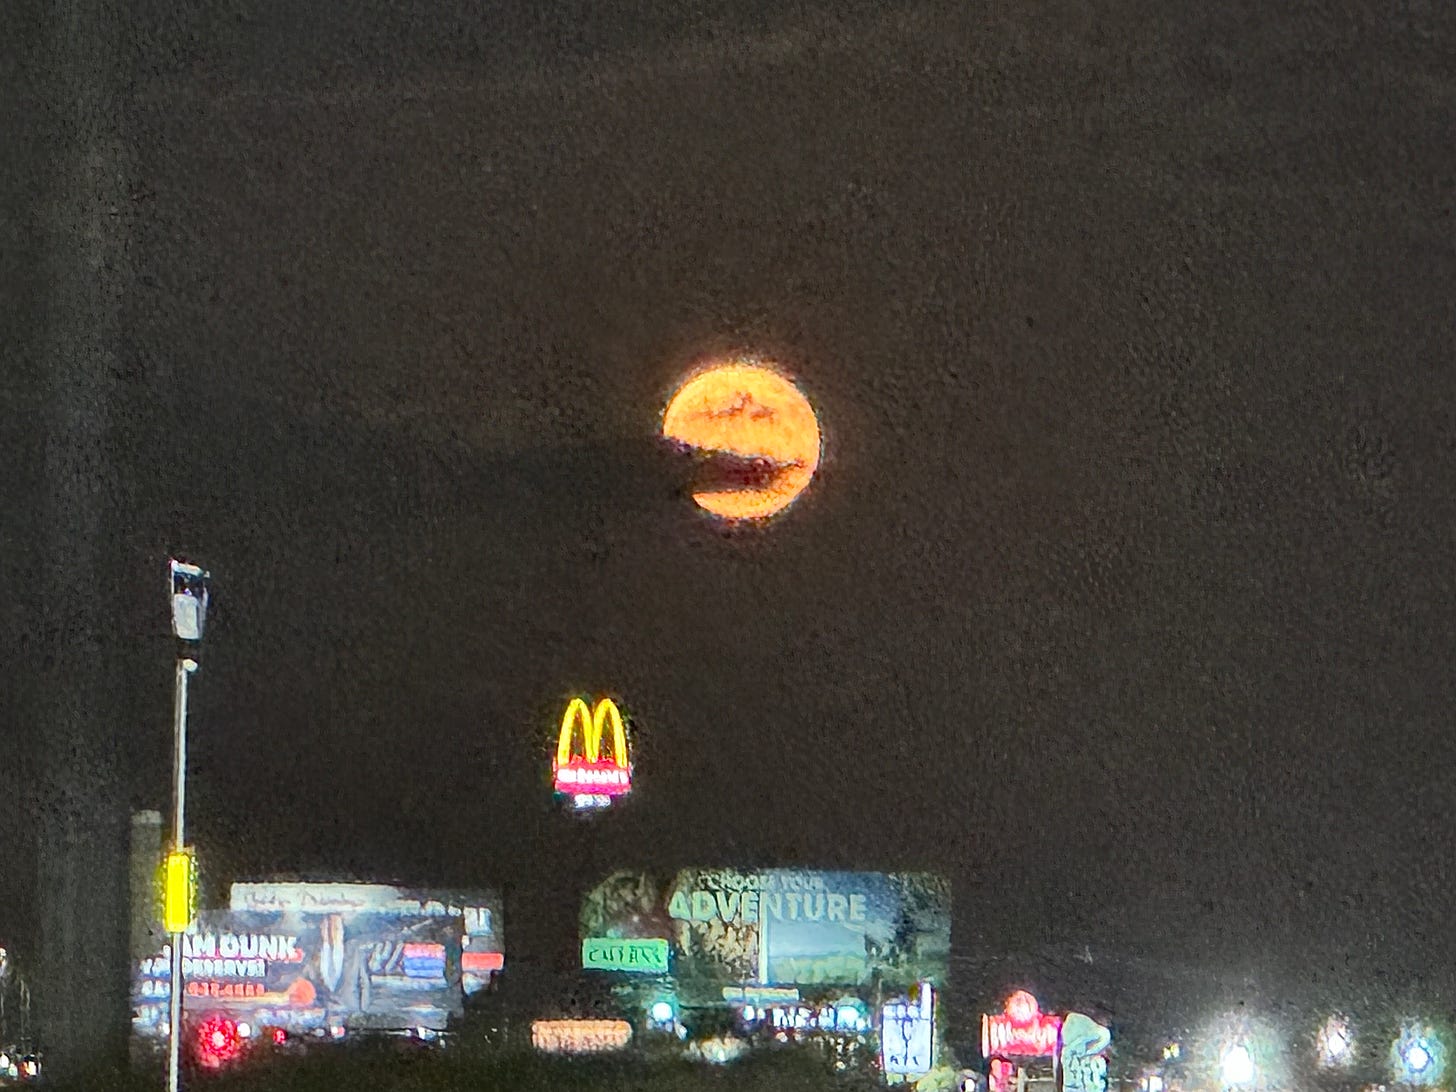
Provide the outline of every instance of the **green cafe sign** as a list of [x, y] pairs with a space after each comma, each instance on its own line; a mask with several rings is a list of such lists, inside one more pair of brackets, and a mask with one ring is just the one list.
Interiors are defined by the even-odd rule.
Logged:
[[582, 967], [588, 969], [625, 972], [667, 974], [669, 969], [668, 940], [660, 938], [611, 938], [595, 937], [582, 940]]

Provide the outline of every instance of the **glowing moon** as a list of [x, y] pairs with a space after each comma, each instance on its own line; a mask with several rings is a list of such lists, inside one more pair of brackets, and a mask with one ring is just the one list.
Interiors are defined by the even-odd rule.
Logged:
[[821, 458], [821, 435], [818, 419], [809, 401], [795, 385], [777, 371], [752, 362], [736, 360], [708, 368], [690, 378], [674, 393], [663, 414], [662, 433], [666, 438], [712, 461], [746, 468], [737, 479], [712, 483], [692, 491], [693, 500], [703, 509], [727, 520], [755, 520], [772, 516], [792, 504], [810, 484]]

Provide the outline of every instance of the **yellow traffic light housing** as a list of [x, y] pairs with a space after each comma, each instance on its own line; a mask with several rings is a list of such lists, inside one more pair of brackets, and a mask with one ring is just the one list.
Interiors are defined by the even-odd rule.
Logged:
[[169, 852], [165, 857], [163, 881], [163, 926], [167, 933], [176, 934], [185, 932], [192, 924], [195, 914], [196, 892], [196, 869], [194, 852], [189, 848]]

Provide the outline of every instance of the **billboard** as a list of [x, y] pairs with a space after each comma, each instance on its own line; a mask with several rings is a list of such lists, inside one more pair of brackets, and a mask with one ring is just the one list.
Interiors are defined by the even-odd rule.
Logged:
[[[353, 1029], [445, 1028], [449, 1018], [462, 1012], [460, 919], [454, 916], [369, 912], [302, 913], [294, 909], [269, 912], [216, 911], [199, 913], [194, 930], [183, 936], [184, 1010], [191, 1016], [220, 1013], [264, 1027], [275, 1027], [297, 1032], [333, 1027]], [[139, 1036], [164, 1036], [170, 995], [170, 949], [163, 949], [136, 962], [133, 981], [133, 1029]]]
[[462, 932], [461, 983], [466, 996], [483, 989], [504, 965], [501, 900], [497, 893], [486, 891], [420, 890], [381, 884], [338, 882], [240, 882], [230, 885], [230, 907], [233, 911], [259, 913], [293, 913], [309, 916], [331, 914], [389, 914], [406, 917], [455, 917]]
[[664, 881], [638, 872], [616, 872], [587, 894], [580, 919], [582, 941], [659, 938], [667, 942], [679, 991], [695, 1001], [722, 1000], [726, 988], [747, 986], [816, 988], [872, 986], [906, 990], [920, 981], [944, 984], [950, 945], [950, 886], [944, 877], [927, 873], [892, 873], [772, 869], [753, 871], [730, 869], [687, 869]]

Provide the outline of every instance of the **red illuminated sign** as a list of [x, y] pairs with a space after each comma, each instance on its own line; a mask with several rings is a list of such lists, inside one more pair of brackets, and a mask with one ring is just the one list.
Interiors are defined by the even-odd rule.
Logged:
[[189, 980], [185, 982], [184, 996], [233, 999], [241, 999], [265, 996], [264, 984], [257, 982], [221, 982], [213, 980]]
[[1062, 1021], [1060, 1016], [1041, 1013], [1036, 999], [1027, 991], [1017, 991], [1008, 998], [1004, 1013], [982, 1015], [982, 1055], [987, 1058], [1028, 1057], [1055, 1056]]
[[502, 952], [475, 951], [466, 950], [461, 953], [461, 966], [463, 971], [470, 972], [487, 972], [503, 970], [504, 956]]

